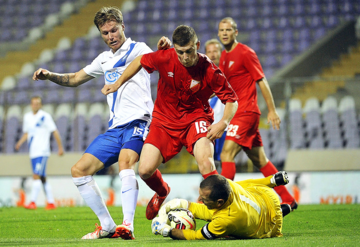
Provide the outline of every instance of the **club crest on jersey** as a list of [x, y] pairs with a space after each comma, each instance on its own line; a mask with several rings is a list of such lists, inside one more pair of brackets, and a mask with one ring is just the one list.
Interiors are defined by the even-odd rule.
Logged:
[[117, 71], [108, 71], [106, 72], [105, 73], [105, 77], [106, 81], [110, 82], [114, 82], [119, 78], [121, 74]]
[[200, 88], [200, 81], [192, 80], [191, 81], [190, 88], [193, 92], [197, 92]]

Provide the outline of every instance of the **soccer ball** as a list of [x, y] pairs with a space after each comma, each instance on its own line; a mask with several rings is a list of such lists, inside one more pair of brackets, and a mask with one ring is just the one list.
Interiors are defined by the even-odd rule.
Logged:
[[194, 217], [190, 210], [184, 209], [176, 209], [171, 211], [168, 214], [168, 218], [170, 222], [170, 226], [173, 228], [180, 229], [184, 230], [185, 229], [195, 230], [196, 226], [195, 218]]

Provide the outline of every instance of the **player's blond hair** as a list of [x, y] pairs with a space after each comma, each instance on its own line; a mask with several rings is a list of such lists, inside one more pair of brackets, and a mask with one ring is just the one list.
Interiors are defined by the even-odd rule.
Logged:
[[94, 23], [98, 29], [98, 30], [108, 21], [115, 21], [119, 24], [123, 24], [123, 16], [121, 11], [118, 7], [112, 6], [108, 7], [103, 7], [97, 12], [96, 13], [94, 19]]
[[219, 23], [219, 24], [222, 23], [231, 23], [231, 25], [235, 32], [237, 29], [237, 24], [233, 18], [231, 17], [226, 17], [222, 19]]
[[39, 96], [32, 96], [30, 100], [31, 103], [33, 100], [40, 100], [41, 105], [42, 103], [42, 98]]
[[220, 54], [223, 48], [220, 42], [216, 39], [211, 39], [205, 42], [205, 53], [208, 45], [213, 44], [218, 45], [220, 49]]

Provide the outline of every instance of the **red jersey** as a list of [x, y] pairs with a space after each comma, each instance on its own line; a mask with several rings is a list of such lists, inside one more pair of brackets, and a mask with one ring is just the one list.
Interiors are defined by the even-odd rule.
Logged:
[[253, 112], [261, 114], [260, 110], [258, 106], [257, 101], [256, 81], [257, 81], [265, 77], [261, 65], [257, 56], [255, 52], [250, 48], [244, 44], [238, 43], [236, 47], [230, 52], [223, 51], [220, 58], [219, 67], [224, 73], [228, 81], [235, 91], [238, 97], [238, 107], [236, 115], [246, 112]]
[[153, 118], [159, 120], [161, 124], [169, 128], [182, 129], [186, 128], [194, 121], [199, 118], [207, 118], [211, 124], [213, 121], [213, 111], [209, 104], [208, 99], [214, 92], [224, 105], [227, 102], [235, 102], [237, 98], [236, 94], [219, 68], [211, 62], [211, 60], [203, 54], [198, 53], [199, 60], [195, 66], [190, 67], [186, 67], [181, 64], [174, 48], [166, 50], [161, 50], [143, 55], [141, 61], [142, 67], [151, 73], [155, 70], [159, 71], [159, 77], [157, 95], [153, 112]]

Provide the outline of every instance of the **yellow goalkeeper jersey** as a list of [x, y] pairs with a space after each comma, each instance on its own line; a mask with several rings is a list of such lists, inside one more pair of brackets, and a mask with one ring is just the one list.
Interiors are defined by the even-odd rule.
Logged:
[[219, 209], [210, 210], [203, 204], [195, 203], [191, 203], [189, 209], [193, 214], [195, 218], [205, 220], [210, 222], [200, 229], [196, 231], [192, 230], [183, 230], [184, 237], [188, 240], [211, 239], [225, 237], [233, 237], [242, 239], [255, 238], [282, 237], [282, 225], [283, 219], [279, 199], [276, 193], [270, 188], [264, 185], [252, 183], [245, 181], [234, 182], [229, 180], [231, 191], [230, 196], [224, 205]]

